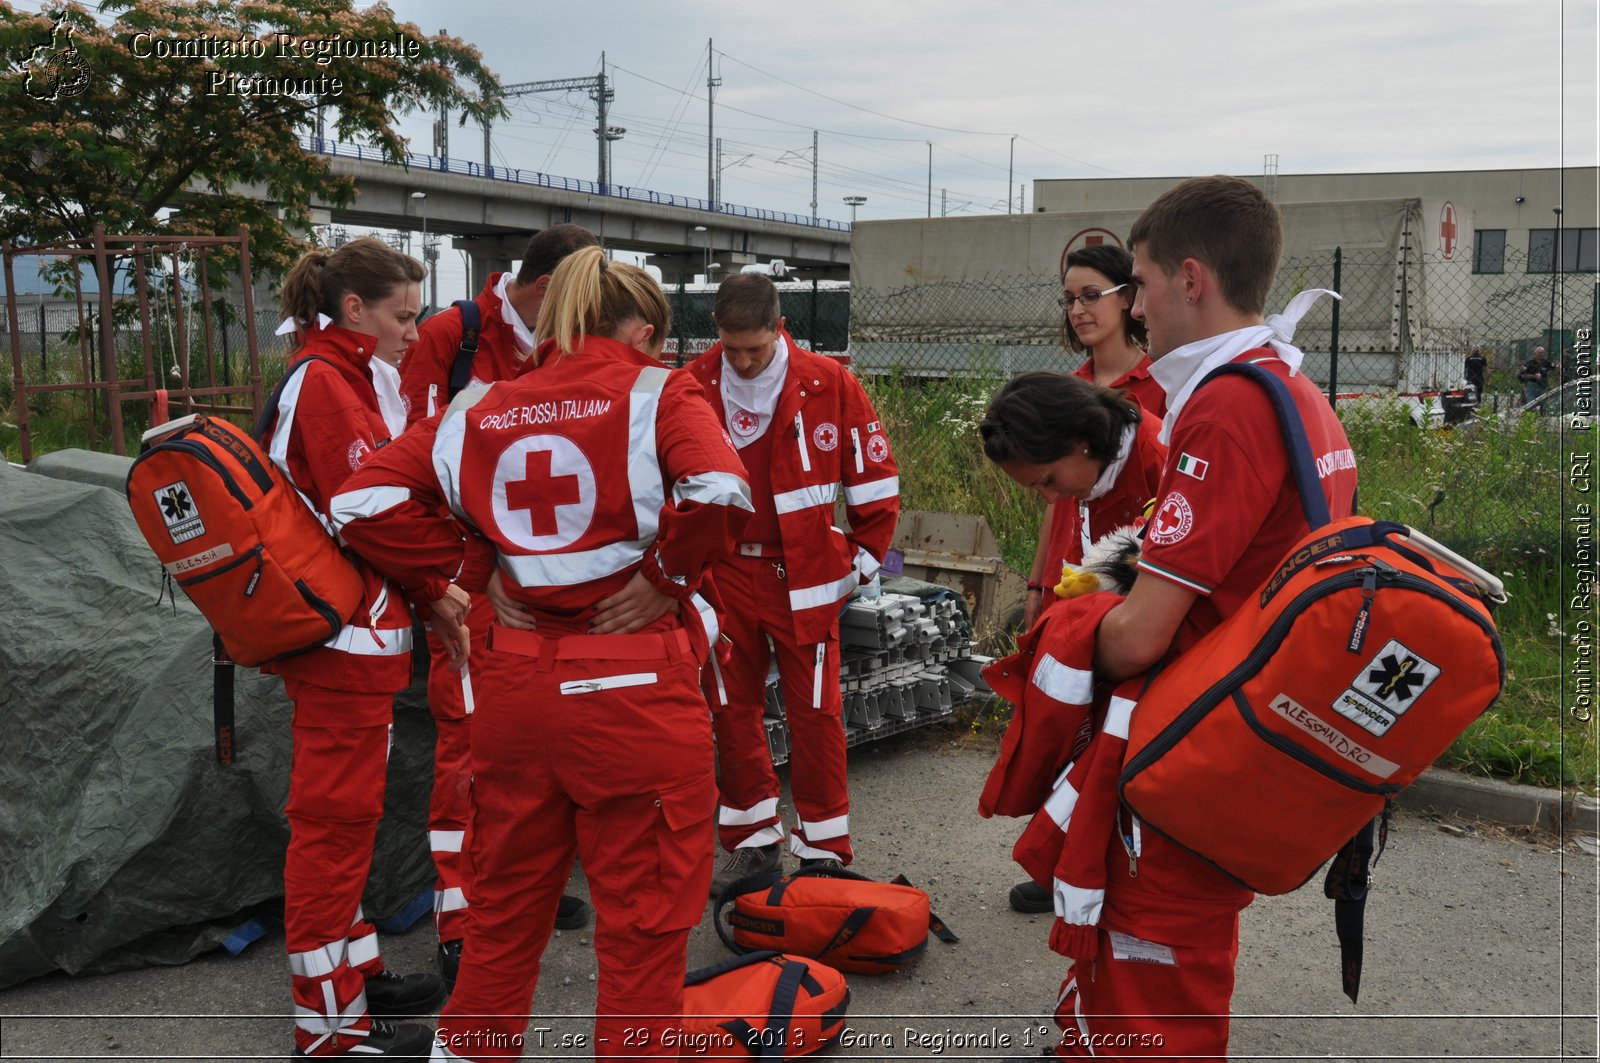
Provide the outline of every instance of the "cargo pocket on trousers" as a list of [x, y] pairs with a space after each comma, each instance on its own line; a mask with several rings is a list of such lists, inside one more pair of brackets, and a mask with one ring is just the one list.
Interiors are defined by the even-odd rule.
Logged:
[[640, 906], [642, 911], [652, 913], [654, 918], [641, 919], [640, 928], [653, 933], [687, 929], [696, 925], [702, 920], [710, 878], [714, 835], [711, 829], [717, 795], [714, 777], [708, 773], [703, 779], [657, 791], [656, 801], [659, 811], [655, 829], [658, 864], [655, 903]]

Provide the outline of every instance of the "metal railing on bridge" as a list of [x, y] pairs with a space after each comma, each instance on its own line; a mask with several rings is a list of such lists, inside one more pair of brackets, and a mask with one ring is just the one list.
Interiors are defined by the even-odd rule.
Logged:
[[[553, 175], [511, 167], [486, 166], [472, 161], [412, 152], [404, 155], [404, 165], [434, 172], [449, 173], [693, 210], [722, 215], [783, 223], [848, 233], [852, 226], [847, 222], [743, 206], [663, 193], [621, 185]], [[300, 140], [305, 150], [324, 155], [387, 163], [395, 162], [376, 146], [342, 142], [304, 135]]]

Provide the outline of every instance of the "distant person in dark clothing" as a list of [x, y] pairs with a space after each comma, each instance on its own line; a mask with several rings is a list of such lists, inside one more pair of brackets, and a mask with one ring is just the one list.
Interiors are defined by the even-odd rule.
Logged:
[[1545, 347], [1539, 346], [1534, 348], [1532, 359], [1524, 363], [1517, 378], [1523, 383], [1523, 392], [1524, 404], [1532, 402], [1546, 391], [1553, 366], [1547, 359]]
[[1485, 381], [1487, 369], [1487, 359], [1481, 349], [1475, 348], [1465, 357], [1465, 373], [1466, 381], [1473, 393], [1473, 401], [1481, 403], [1485, 389]]

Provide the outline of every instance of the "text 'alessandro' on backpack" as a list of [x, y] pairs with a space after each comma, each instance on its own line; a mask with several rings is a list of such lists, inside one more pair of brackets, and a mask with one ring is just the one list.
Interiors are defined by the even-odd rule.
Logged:
[[1144, 826], [1166, 836], [1251, 890], [1272, 895], [1296, 889], [1437, 758], [1501, 694], [1505, 675], [1504, 653], [1489, 611], [1505, 594], [1494, 577], [1404, 525], [1354, 516], [1331, 522], [1304, 428], [1285, 382], [1257, 366], [1234, 362], [1211, 374], [1242, 373], [1267, 387], [1280, 421], [1310, 534], [1297, 543], [1250, 601], [1185, 653], [1161, 669], [1141, 696], [1133, 715], [1120, 786], [1122, 799]]
[[[931, 910], [929, 896], [900, 877], [885, 884], [841, 868], [812, 867], [786, 875], [774, 873], [749, 876], [731, 883], [717, 901], [713, 920], [720, 937], [734, 952], [768, 949], [817, 958], [838, 969], [853, 973], [882, 974], [908, 966], [924, 953], [929, 932], [950, 944], [958, 939]], [[722, 909], [730, 905], [731, 934], [721, 918]]]
[[246, 432], [221, 419], [194, 414], [150, 429], [125, 485], [129, 503], [142, 534], [166, 570], [215, 629], [232, 661], [248, 667], [313, 648], [337, 634], [361, 602], [362, 578], [304, 500]]
[[843, 1031], [850, 991], [842, 973], [818, 960], [761, 949], [686, 974], [681, 1028], [663, 1037], [662, 1054], [681, 1059], [699, 1058], [792, 1059], [824, 1049]]

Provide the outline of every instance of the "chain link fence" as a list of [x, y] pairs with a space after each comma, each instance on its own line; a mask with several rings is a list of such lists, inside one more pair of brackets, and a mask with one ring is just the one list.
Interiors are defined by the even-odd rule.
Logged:
[[[1307, 354], [1304, 371], [1332, 396], [1359, 456], [1363, 509], [1412, 524], [1492, 565], [1513, 566], [1556, 556], [1567, 418], [1523, 416], [1518, 370], [1539, 344], [1559, 367], [1550, 384], [1593, 376], [1592, 354], [1573, 353], [1579, 329], [1594, 329], [1600, 292], [1594, 273], [1530, 272], [1526, 258], [1508, 247], [1497, 273], [1473, 272], [1469, 256], [1418, 252], [1402, 244], [1397, 255], [1393, 248], [1334, 249], [1284, 260], [1268, 300], [1268, 313], [1280, 311], [1295, 294], [1312, 287], [1339, 290], [1344, 299], [1323, 298], [1301, 319], [1294, 340]], [[1061, 340], [1060, 282], [1057, 276], [992, 276], [851, 294], [851, 366], [880, 392], [891, 390], [903, 425], [919, 420], [915, 407], [925, 399], [926, 418], [947, 432], [972, 433], [986, 390], [1021, 371], [1077, 369], [1084, 356], [1067, 352]], [[1467, 392], [1465, 357], [1475, 347], [1489, 359], [1483, 395]], [[940, 508], [909, 496], [908, 507]], [[966, 496], [979, 484], [972, 481], [953, 493]]]

